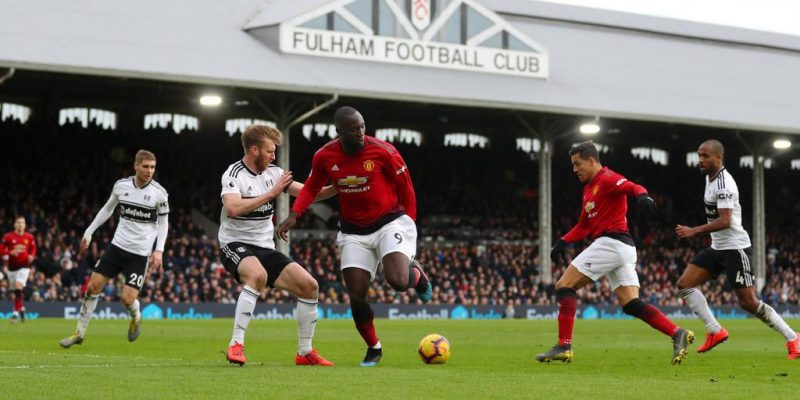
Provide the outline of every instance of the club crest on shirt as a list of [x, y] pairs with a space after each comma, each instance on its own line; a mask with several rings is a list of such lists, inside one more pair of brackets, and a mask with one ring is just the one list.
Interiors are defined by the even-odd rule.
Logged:
[[599, 185], [595, 185], [592, 190], [592, 194], [593, 196], [597, 194], [599, 191]]
[[375, 164], [372, 160], [367, 160], [363, 162], [363, 167], [366, 171], [370, 172], [374, 170]]

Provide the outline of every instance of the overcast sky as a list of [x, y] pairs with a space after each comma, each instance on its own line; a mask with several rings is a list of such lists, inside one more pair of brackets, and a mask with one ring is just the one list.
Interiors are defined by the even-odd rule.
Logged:
[[782, 33], [800, 36], [800, 0], [543, 0], [552, 2], [615, 10], [725, 25]]

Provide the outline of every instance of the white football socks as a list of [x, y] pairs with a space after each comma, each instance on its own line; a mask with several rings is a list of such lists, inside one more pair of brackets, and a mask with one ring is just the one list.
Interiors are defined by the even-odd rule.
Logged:
[[307, 354], [312, 351], [312, 339], [314, 335], [317, 318], [317, 299], [310, 299], [298, 298], [296, 309], [296, 314], [298, 326], [298, 354], [302, 356]]
[[797, 339], [797, 334], [783, 319], [773, 308], [764, 302], [760, 302], [756, 314], [759, 319], [767, 325], [784, 336], [787, 341], [793, 341]]
[[140, 309], [140, 303], [138, 299], [136, 299], [131, 305], [131, 306], [127, 308], [129, 314], [131, 318], [135, 320], [141, 318]]
[[259, 294], [256, 290], [246, 285], [245, 285], [238, 298], [235, 313], [233, 333], [229, 345], [233, 345], [235, 341], [244, 345], [244, 337], [254, 311]]
[[712, 333], [716, 333], [721, 330], [721, 326], [713, 315], [705, 297], [697, 288], [687, 288], [679, 291], [680, 296], [684, 299], [685, 302], [699, 318], [703, 321], [708, 332]]
[[81, 306], [77, 324], [77, 332], [80, 337], [84, 337], [87, 328], [93, 313], [98, 303], [99, 295], [89, 295], [88, 292], [85, 296]]

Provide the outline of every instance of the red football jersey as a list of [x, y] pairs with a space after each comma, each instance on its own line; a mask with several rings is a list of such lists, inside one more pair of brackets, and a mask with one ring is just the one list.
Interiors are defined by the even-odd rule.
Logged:
[[572, 243], [582, 240], [588, 236], [594, 239], [606, 233], [629, 233], [626, 216], [627, 210], [627, 196], [636, 196], [647, 193], [645, 188], [628, 180], [621, 175], [604, 166], [592, 180], [584, 187], [582, 201], [582, 208], [579, 221], [562, 239], [567, 242]]
[[[19, 235], [14, 232], [11, 232], [4, 235], [3, 240], [3, 254], [9, 256], [9, 269], [12, 270], [29, 267], [28, 256], [35, 256], [37, 250], [34, 238], [30, 233], [25, 232], [21, 235]], [[18, 254], [14, 255], [15, 251]]]
[[311, 172], [292, 209], [300, 216], [305, 211], [325, 184], [331, 181], [338, 192], [341, 217], [341, 230], [346, 233], [367, 234], [373, 232], [404, 213], [416, 221], [416, 199], [409, 171], [402, 157], [395, 147], [389, 143], [367, 135], [364, 139], [364, 147], [354, 155], [345, 154], [338, 138], [329, 142], [316, 152], [313, 158]]

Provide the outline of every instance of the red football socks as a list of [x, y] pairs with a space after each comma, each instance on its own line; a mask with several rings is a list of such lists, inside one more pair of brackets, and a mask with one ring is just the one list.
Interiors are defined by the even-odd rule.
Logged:
[[374, 325], [374, 314], [369, 304], [363, 301], [353, 301], [351, 298], [351, 308], [356, 327], [366, 344], [370, 347], [375, 346], [378, 342], [378, 337], [377, 337]]
[[556, 296], [558, 304], [558, 325], [559, 345], [571, 344], [575, 317], [576, 313], [576, 291], [573, 289], [567, 288], [557, 289]]

